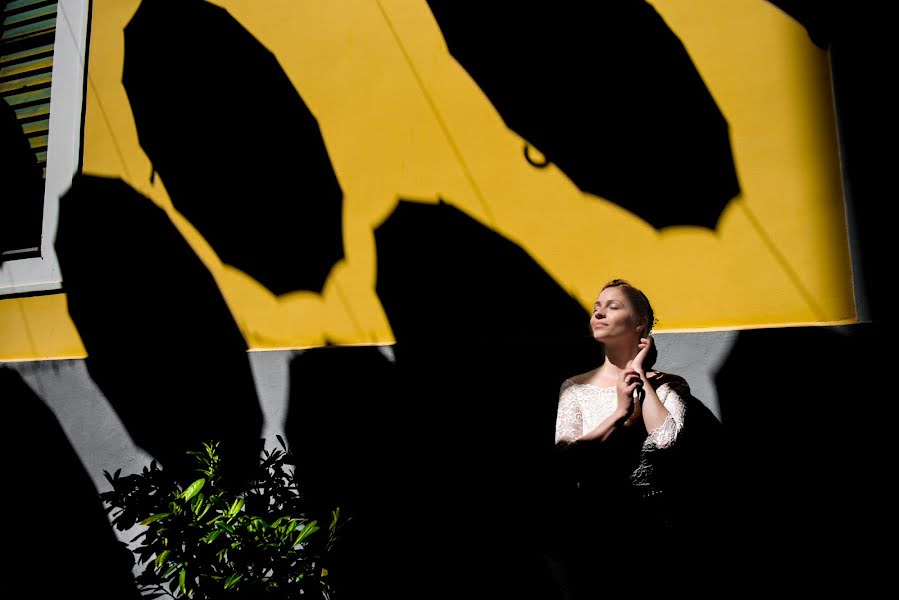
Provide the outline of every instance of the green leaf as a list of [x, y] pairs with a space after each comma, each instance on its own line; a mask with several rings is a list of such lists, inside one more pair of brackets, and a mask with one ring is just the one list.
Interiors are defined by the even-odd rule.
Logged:
[[225, 580], [224, 585], [224, 589], [229, 589], [235, 585], [243, 576], [239, 573], [235, 572]]
[[180, 565], [178, 564], [173, 564], [162, 574], [162, 578], [167, 579], [178, 569]]
[[230, 508], [228, 513], [231, 518], [236, 515], [244, 504], [244, 498], [240, 498], [236, 499]]
[[[347, 516], [340, 510], [328, 511], [320, 523], [301, 513], [302, 494], [294, 473], [296, 462], [293, 453], [281, 451], [287, 444], [282, 438], [277, 450], [263, 452], [255, 480], [246, 487], [226, 488], [222, 473], [230, 460], [219, 455], [219, 447], [211, 443], [188, 455], [195, 467], [194, 480], [182, 481], [176, 474], [153, 465], [142, 474], [124, 475], [111, 469], [104, 473], [113, 490], [100, 497], [115, 528], [123, 532], [144, 519], [140, 532], [131, 547], [142, 574], [137, 586], [146, 594], [172, 589], [168, 600], [198, 600], [209, 597], [208, 586], [213, 586], [212, 594], [241, 594], [248, 585], [255, 586], [256, 573], [271, 573], [271, 579], [260, 582], [259, 591], [284, 591], [305, 574], [304, 582], [314, 579], [313, 586], [324, 583], [325, 575], [320, 561], [325, 559]], [[321, 553], [310, 554], [309, 540], [326, 534]]]
[[298, 525], [300, 521], [298, 520], [292, 520], [288, 526], [287, 527], [284, 535], [286, 536], [290, 534], [295, 530]]
[[166, 512], [164, 513], [158, 513], [151, 516], [147, 518], [140, 522], [141, 525], [147, 525], [171, 515], [171, 513]]
[[230, 533], [235, 533], [235, 531], [234, 527], [228, 524], [221, 521], [216, 521], [215, 526]]
[[156, 567], [160, 568], [170, 554], [170, 550], [165, 550], [158, 555], [155, 561]]
[[202, 489], [205, 484], [205, 478], [200, 478], [195, 481], [183, 492], [182, 497], [185, 500], [190, 500], [194, 496]]
[[218, 529], [209, 534], [209, 535], [205, 536], [202, 540], [208, 543], [212, 543], [222, 532], [222, 530]]
[[318, 525], [316, 520], [312, 520], [304, 526], [304, 527], [297, 537], [293, 544], [294, 547], [299, 544], [307, 537], [319, 529]]

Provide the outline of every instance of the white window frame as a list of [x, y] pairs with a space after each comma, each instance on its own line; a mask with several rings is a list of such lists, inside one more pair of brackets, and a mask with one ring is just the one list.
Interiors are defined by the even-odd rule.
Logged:
[[4, 296], [62, 289], [62, 278], [54, 248], [59, 214], [59, 198], [69, 187], [79, 165], [81, 138], [82, 113], [90, 0], [58, 0], [51, 86], [51, 96], [41, 243], [41, 255], [37, 257], [4, 261], [0, 268], [0, 301]]

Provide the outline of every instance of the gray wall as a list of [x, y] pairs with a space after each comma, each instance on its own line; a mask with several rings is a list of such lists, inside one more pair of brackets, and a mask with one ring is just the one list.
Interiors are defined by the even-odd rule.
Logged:
[[[114, 471], [120, 468], [126, 473], [138, 471], [152, 459], [134, 444], [102, 393], [91, 379], [83, 360], [54, 360], [5, 364], [20, 373], [27, 384], [53, 411], [98, 489], [104, 490], [106, 485], [102, 470]], [[695, 396], [720, 419], [720, 411], [713, 379], [717, 369], [724, 360], [736, 336], [736, 331], [706, 333], [660, 334], [656, 336], [659, 352], [657, 368], [682, 375], [687, 379]], [[289, 361], [298, 351], [248, 352], [258, 395], [266, 418], [263, 439], [273, 441], [276, 434], [283, 434], [289, 391]]]

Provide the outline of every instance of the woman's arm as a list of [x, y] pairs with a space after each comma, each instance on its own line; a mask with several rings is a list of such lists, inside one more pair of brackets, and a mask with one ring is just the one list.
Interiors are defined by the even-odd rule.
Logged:
[[651, 384], [643, 368], [643, 362], [653, 342], [651, 335], [646, 338], [642, 338], [639, 345], [640, 349], [631, 366], [640, 376], [645, 395], [639, 407], [648, 436], [647, 440], [651, 444], [660, 448], [667, 447], [673, 443], [678, 434], [683, 428], [686, 403], [685, 399], [689, 394], [689, 387], [683, 378], [676, 377], [674, 381], [662, 383], [657, 390]]
[[632, 368], [626, 368], [619, 374], [616, 391], [618, 401], [615, 410], [598, 425], [590, 431], [583, 434], [578, 441], [585, 442], [605, 442], [620, 429], [630, 426], [639, 416], [637, 404], [634, 400], [634, 390], [643, 385], [637, 373]]
[[653, 388], [645, 374], [641, 372], [640, 374], [643, 381], [643, 389], [645, 394], [641, 403], [641, 408], [643, 420], [647, 433], [649, 433], [662, 427], [671, 414], [660, 398], [657, 391]]
[[577, 442], [579, 446], [583, 442], [602, 442], [609, 438], [617, 429], [621, 427], [633, 410], [633, 402], [629, 407], [619, 405], [615, 412], [586, 434], [583, 430], [583, 416], [577, 403], [575, 394], [570, 390], [573, 381], [568, 379], [562, 384], [557, 414], [555, 440], [556, 446], [572, 446]]
[[668, 417], [669, 413], [648, 378], [643, 367], [643, 363], [653, 343], [653, 339], [651, 335], [640, 340], [638, 353], [631, 363], [631, 367], [640, 377], [643, 396], [639, 407], [647, 434], [660, 427]]
[[667, 448], [673, 444], [684, 427], [684, 418], [686, 411], [686, 400], [690, 394], [689, 387], [685, 380], [678, 377], [662, 384], [656, 389], [656, 394], [668, 414], [660, 425], [650, 429], [647, 425], [648, 434], [647, 443], [657, 448]]
[[604, 442], [610, 438], [616, 431], [622, 427], [630, 415], [626, 410], [622, 410], [620, 407], [592, 430], [580, 436], [577, 441], [582, 442]]
[[566, 379], [561, 386], [557, 414], [555, 433], [555, 442], [556, 446], [573, 444], [580, 437], [583, 431], [583, 417], [574, 395], [567, 391], [573, 383], [570, 379]]

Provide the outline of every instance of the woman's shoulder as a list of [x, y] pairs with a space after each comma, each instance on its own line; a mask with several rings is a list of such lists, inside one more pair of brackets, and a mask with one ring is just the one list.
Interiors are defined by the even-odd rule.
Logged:
[[593, 375], [597, 372], [597, 368], [583, 373], [572, 375], [564, 379], [560, 388], [560, 392], [565, 390], [573, 385], [582, 385], [588, 383]]
[[564, 380], [563, 385], [578, 384], [584, 384], [590, 381], [595, 375], [599, 368], [585, 372], [570, 376]]

